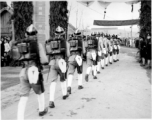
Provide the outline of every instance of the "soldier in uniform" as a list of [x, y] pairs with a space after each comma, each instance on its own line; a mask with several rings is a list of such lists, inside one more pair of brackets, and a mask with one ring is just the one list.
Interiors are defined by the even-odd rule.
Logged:
[[85, 77], [85, 79], [88, 83], [88, 78], [91, 71], [92, 70], [93, 75], [94, 79], [98, 79], [97, 78], [96, 74], [97, 76], [96, 64], [97, 56], [98, 42], [94, 34], [92, 34], [92, 35], [87, 37], [87, 66], [88, 66]]
[[23, 64], [24, 64], [19, 76], [20, 78], [20, 83], [21, 87], [20, 94], [20, 100], [18, 106], [17, 119], [19, 120], [23, 120], [24, 118], [24, 114], [26, 106], [26, 105], [31, 88], [32, 88], [37, 95], [38, 99], [39, 109], [39, 116], [42, 116], [46, 114], [48, 110], [48, 108], [45, 108], [44, 91], [43, 76], [41, 72], [42, 70], [42, 65], [48, 64], [48, 60], [43, 47], [42, 44], [38, 43], [37, 38], [37, 31], [33, 25], [32, 23], [26, 30], [26, 34], [27, 38], [17, 42], [16, 44], [19, 50], [20, 55], [21, 53], [21, 57], [19, 60], [23, 62]]
[[81, 31], [80, 33], [78, 29], [77, 29], [74, 34], [74, 37], [70, 38], [68, 42], [69, 44], [68, 50], [71, 52], [69, 52], [70, 54], [68, 61], [68, 94], [71, 94], [71, 87], [74, 74], [76, 68], [77, 68], [78, 76], [78, 89], [83, 89], [82, 83], [82, 79], [83, 75], [82, 77], [83, 67], [83, 52], [84, 54], [83, 49], [83, 39], [81, 33]]
[[113, 35], [114, 40], [113, 53], [113, 58], [114, 62], [117, 62], [117, 57], [118, 49], [117, 44], [118, 46], [117, 40], [117, 36]]
[[100, 48], [100, 42], [102, 38], [100, 33], [97, 34], [98, 46], [97, 59], [97, 73], [100, 74], [101, 62], [101, 58], [102, 52]]
[[66, 79], [66, 68], [67, 70], [66, 63], [66, 59], [67, 55], [66, 50], [66, 41], [64, 37], [65, 33], [63, 28], [59, 26], [56, 29], [55, 34], [55, 38], [49, 39], [46, 45], [46, 51], [48, 56], [49, 54], [50, 60], [49, 64], [50, 66], [50, 70], [49, 75], [50, 73], [50, 78], [49, 80], [51, 81], [50, 88], [50, 97], [49, 101], [50, 99], [49, 106], [50, 108], [54, 108], [55, 107], [54, 100], [55, 93], [56, 83], [58, 79], [58, 74], [60, 77], [61, 87], [64, 101], [68, 96], [67, 94]]
[[101, 61], [100, 59], [101, 64], [101, 68], [104, 69], [104, 64], [105, 66], [104, 61], [104, 56], [105, 50], [103, 46], [104, 46], [104, 41], [103, 43], [104, 36], [103, 32], [100, 36], [99, 41], [99, 45], [98, 49], [101, 53]]
[[120, 47], [120, 41], [117, 35], [116, 36], [116, 40], [117, 52], [116, 57], [116, 61], [119, 61], [119, 57]]
[[107, 51], [108, 53], [107, 44], [107, 39], [105, 34], [102, 40], [102, 47], [101, 45], [102, 49], [102, 56], [101, 65], [103, 70], [105, 65], [108, 66], [106, 62], [108, 58], [107, 59], [108, 56]]
[[113, 40], [111, 36], [109, 39], [109, 51], [110, 57], [109, 55], [110, 59], [109, 57], [109, 63], [112, 64], [113, 58], [112, 56], [113, 54], [112, 50], [113, 52]]
[[105, 65], [108, 66], [108, 58], [110, 47], [108, 37], [110, 36], [106, 35], [105, 40], [105, 47], [106, 45], [105, 49], [106, 48], [105, 61]]

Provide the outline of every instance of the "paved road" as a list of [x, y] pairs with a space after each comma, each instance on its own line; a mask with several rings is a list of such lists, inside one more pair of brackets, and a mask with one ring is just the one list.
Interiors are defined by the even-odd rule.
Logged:
[[[61, 119], [59, 118], [66, 119], [96, 119], [96, 118], [101, 119], [105, 118], [108, 119], [112, 118], [116, 119], [120, 118], [121, 119], [131, 119], [135, 118], [138, 119], [142, 118], [143, 119], [147, 118], [150, 119], [151, 117], [151, 80], [150, 76], [151, 70], [147, 70], [143, 68], [136, 62], [135, 55], [137, 50], [131, 48], [121, 47], [120, 61], [112, 64], [107, 67], [98, 74], [98, 80], [93, 80], [91, 74], [89, 82], [84, 82], [84, 90], [77, 90], [77, 78], [75, 73], [75, 80], [73, 80], [72, 89], [72, 95], [66, 100], [62, 100], [61, 87], [59, 81], [56, 88], [55, 105], [57, 106], [53, 109], [49, 109], [48, 114], [43, 117], [38, 117], [38, 104], [36, 96], [32, 90], [30, 95], [25, 114], [25, 119]], [[2, 90], [1, 104], [2, 108], [2, 120], [11, 119], [16, 119], [17, 108], [19, 97], [19, 85], [15, 85], [15, 86]], [[48, 106], [49, 100], [49, 88], [50, 82], [46, 83], [45, 81], [46, 93], [45, 91], [46, 106]], [[86, 72], [86, 63], [84, 66]], [[47, 73], [43, 76], [46, 78]]]

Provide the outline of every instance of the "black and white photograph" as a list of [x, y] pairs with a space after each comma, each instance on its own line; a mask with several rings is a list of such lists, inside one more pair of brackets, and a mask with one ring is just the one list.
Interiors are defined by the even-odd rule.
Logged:
[[39, 120], [62, 119], [152, 119], [152, 95], [151, 70], [152, 62], [151, 57], [152, 53], [151, 44], [151, 0], [43, 0], [0, 0], [0, 40], [1, 60], [0, 64], [1, 88], [1, 111], [0, 115], [2, 120]]

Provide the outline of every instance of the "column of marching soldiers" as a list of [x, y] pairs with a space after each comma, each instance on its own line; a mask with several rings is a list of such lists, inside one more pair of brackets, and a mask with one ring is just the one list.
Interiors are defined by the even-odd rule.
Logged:
[[[45, 91], [43, 81], [44, 83], [42, 71], [44, 66], [49, 64], [50, 67], [48, 77], [51, 83], [49, 89], [50, 89], [49, 106], [50, 108], [54, 108], [55, 106], [54, 100], [56, 84], [59, 76], [60, 76], [61, 87], [64, 101], [72, 92], [72, 87], [71, 87], [74, 75], [75, 70], [77, 69], [78, 77], [78, 88], [79, 90], [83, 89], [82, 80], [83, 82], [83, 56], [86, 56], [87, 69], [85, 75], [85, 81], [88, 82], [92, 70], [93, 79], [97, 79], [97, 74], [100, 74], [101, 69], [103, 69], [110, 64], [119, 60], [118, 57], [120, 47], [119, 45], [119, 41], [116, 34], [111, 36], [103, 33], [93, 33], [87, 36], [83, 36], [79, 30], [76, 30], [74, 34], [70, 36], [68, 40], [65, 39], [65, 32], [62, 27], [58, 26], [55, 31], [55, 37], [50, 39], [46, 41], [45, 50], [43, 45], [38, 42], [37, 37], [37, 31], [32, 23], [26, 30], [26, 38], [16, 42], [15, 44], [17, 47], [21, 56], [19, 60], [23, 62], [23, 67], [19, 75], [21, 88], [20, 91], [20, 100], [18, 105], [17, 120], [24, 120], [24, 114], [28, 98], [31, 88], [32, 88], [37, 95], [38, 99], [39, 111], [39, 116], [44, 116], [48, 111], [48, 107], [45, 108], [45, 102], [44, 93]], [[67, 78], [67, 83], [66, 81]]]

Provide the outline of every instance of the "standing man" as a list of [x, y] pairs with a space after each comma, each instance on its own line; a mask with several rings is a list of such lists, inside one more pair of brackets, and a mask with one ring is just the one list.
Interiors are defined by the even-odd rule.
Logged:
[[148, 33], [147, 38], [147, 44], [146, 48], [147, 52], [147, 61], [148, 59], [147, 64], [146, 68], [151, 68], [151, 37]]
[[78, 89], [83, 89], [82, 82], [82, 78], [83, 78], [82, 74], [83, 70], [83, 52], [84, 54], [83, 49], [83, 39], [81, 33], [81, 31], [80, 33], [78, 29], [77, 29], [74, 34], [74, 37], [70, 38], [68, 42], [69, 42], [69, 46], [68, 50], [70, 51], [70, 55], [68, 61], [68, 68], [69, 66], [68, 71], [68, 94], [71, 94], [71, 87], [72, 83], [75, 70], [77, 67], [78, 79]]
[[65, 33], [64, 29], [62, 27], [58, 26], [56, 29], [55, 34], [55, 38], [49, 39], [46, 45], [46, 52], [48, 56], [49, 54], [50, 60], [49, 64], [50, 66], [50, 73], [49, 71], [50, 77], [50, 82], [51, 80], [50, 89], [50, 99], [49, 106], [50, 108], [54, 108], [55, 107], [54, 100], [56, 85], [58, 78], [58, 74], [60, 77], [61, 87], [64, 101], [68, 96], [67, 94], [66, 79], [66, 59], [67, 55], [66, 50], [66, 41], [64, 37]]
[[21, 87], [20, 94], [20, 100], [18, 106], [17, 119], [19, 120], [23, 120], [24, 118], [24, 114], [26, 106], [26, 105], [31, 88], [32, 88], [37, 95], [38, 99], [39, 109], [39, 116], [42, 116], [46, 114], [48, 110], [48, 108], [45, 108], [45, 107], [44, 90], [45, 92], [43, 81], [43, 76], [41, 72], [42, 70], [42, 64], [48, 64], [48, 60], [47, 58], [43, 47], [42, 44], [38, 43], [37, 36], [37, 31], [33, 25], [32, 23], [26, 30], [26, 34], [27, 38], [24, 40], [19, 41], [21, 42], [16, 43], [19, 49], [20, 54], [22, 55], [20, 59], [24, 64], [19, 76], [20, 76], [20, 83]]
[[85, 77], [85, 79], [88, 83], [89, 77], [89, 75], [92, 69], [93, 72], [93, 78], [96, 79], [97, 79], [97, 75], [96, 77], [97, 73], [96, 68], [97, 52], [98, 46], [98, 42], [94, 34], [93, 34], [87, 38], [87, 67], [88, 65]]

